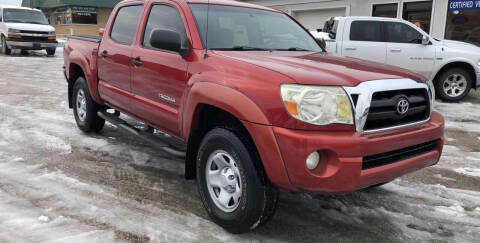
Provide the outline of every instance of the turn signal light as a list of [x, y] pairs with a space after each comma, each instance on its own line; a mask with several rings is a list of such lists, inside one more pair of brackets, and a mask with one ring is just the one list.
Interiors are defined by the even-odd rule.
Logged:
[[47, 38], [50, 40], [56, 40], [56, 36], [51, 36]]
[[20, 35], [12, 34], [8, 34], [8, 38], [10, 38], [21, 39], [22, 37]]

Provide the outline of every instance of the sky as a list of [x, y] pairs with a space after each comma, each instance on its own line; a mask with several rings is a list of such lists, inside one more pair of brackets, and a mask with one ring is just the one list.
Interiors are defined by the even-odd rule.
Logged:
[[20, 6], [22, 2], [22, 0], [0, 0], [0, 5], [13, 5]]

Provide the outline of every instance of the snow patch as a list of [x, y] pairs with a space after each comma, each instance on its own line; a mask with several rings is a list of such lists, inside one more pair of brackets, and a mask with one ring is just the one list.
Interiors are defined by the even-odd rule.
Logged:
[[50, 220], [48, 216], [41, 215], [38, 219], [40, 222], [46, 223]]
[[448, 177], [445, 177], [440, 174], [437, 174], [433, 175], [433, 177], [444, 180], [451, 181], [456, 181], [456, 179]]
[[434, 208], [436, 211], [449, 216], [458, 217], [466, 217], [465, 210], [462, 206], [458, 205], [453, 205], [448, 207], [444, 206], [437, 206]]
[[458, 168], [454, 170], [455, 172], [471, 176], [476, 177], [480, 177], [480, 169], [476, 168]]

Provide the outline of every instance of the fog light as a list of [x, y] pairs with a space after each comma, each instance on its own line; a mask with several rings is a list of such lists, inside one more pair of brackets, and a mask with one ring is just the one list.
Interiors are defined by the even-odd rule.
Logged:
[[320, 154], [316, 151], [314, 152], [313, 152], [307, 157], [306, 161], [306, 165], [307, 169], [312, 170], [316, 169], [319, 163], [320, 159]]

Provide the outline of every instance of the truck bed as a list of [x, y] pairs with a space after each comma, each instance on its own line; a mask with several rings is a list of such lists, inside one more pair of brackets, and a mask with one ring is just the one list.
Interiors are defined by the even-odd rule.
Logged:
[[98, 36], [94, 36], [80, 35], [71, 35], [73, 36], [69, 36], [68, 39], [74, 39], [86, 41], [98, 43], [100, 42], [102, 37]]

